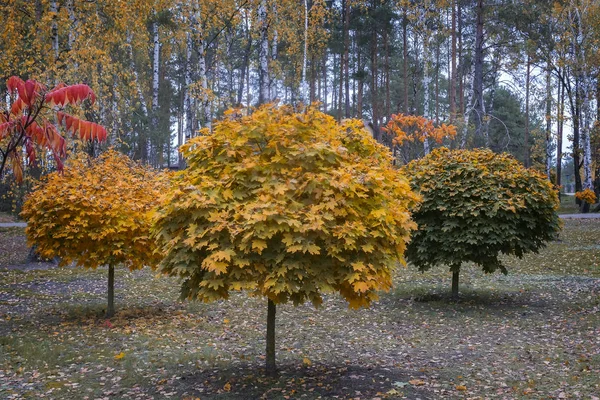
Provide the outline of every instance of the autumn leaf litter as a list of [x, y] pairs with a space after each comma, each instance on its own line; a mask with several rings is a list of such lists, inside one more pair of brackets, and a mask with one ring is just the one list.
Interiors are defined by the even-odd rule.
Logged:
[[[476, 268], [466, 267], [461, 275], [461, 300], [453, 303], [448, 297], [450, 274], [438, 268], [422, 275], [411, 268], [398, 270], [394, 291], [385, 295], [368, 310], [350, 310], [336, 295], [327, 296], [322, 308], [278, 306], [277, 335], [277, 357], [281, 372], [277, 379], [263, 377], [266, 307], [264, 300], [240, 294], [212, 304], [178, 302], [177, 280], [161, 277], [148, 270], [137, 271], [117, 270], [117, 316], [109, 321], [104, 320], [106, 270], [88, 271], [76, 268], [57, 268], [43, 264], [2, 265], [0, 287], [0, 398], [104, 399], [200, 398], [239, 399], [393, 398], [426, 399], [449, 398], [580, 398], [597, 399], [600, 388], [600, 278], [598, 243], [600, 221], [569, 220], [559, 239], [538, 255], [506, 260], [510, 275], [486, 275]], [[0, 240], [8, 235], [2, 230]]]

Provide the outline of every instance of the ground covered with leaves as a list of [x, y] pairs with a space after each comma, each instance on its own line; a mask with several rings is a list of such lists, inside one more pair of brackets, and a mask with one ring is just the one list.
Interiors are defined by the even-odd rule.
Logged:
[[[24, 264], [23, 231], [15, 228], [0, 230], [0, 239], [3, 252], [0, 263], [0, 398], [114, 399], [356, 399], [393, 398], [428, 399], [599, 398], [600, 386], [600, 220], [567, 220], [562, 235], [539, 254], [519, 259], [505, 259], [510, 275], [485, 275], [479, 269], [466, 267], [461, 273], [461, 299], [455, 303], [449, 300], [450, 274], [442, 268], [423, 274], [410, 268], [398, 270], [394, 291], [383, 295], [370, 309], [351, 310], [335, 295], [328, 296], [321, 308], [278, 306], [277, 325], [277, 357], [280, 369], [279, 378], [265, 378], [262, 371], [265, 343], [266, 301], [241, 294], [213, 304], [179, 303], [177, 281], [148, 271], [117, 270], [116, 285], [117, 316], [108, 322], [103, 318], [106, 288], [106, 270], [87, 271], [77, 268], [58, 268], [49, 263]], [[11, 251], [4, 243], [15, 243]]]

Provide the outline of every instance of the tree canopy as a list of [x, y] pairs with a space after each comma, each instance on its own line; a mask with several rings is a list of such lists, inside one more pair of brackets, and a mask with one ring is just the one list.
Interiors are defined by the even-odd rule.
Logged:
[[349, 120], [342, 124], [313, 108], [297, 114], [290, 106], [265, 105], [249, 116], [240, 117], [234, 112], [214, 127], [213, 134], [205, 130], [182, 148], [189, 167], [178, 173], [157, 212], [154, 230], [161, 253], [166, 254], [160, 268], [165, 274], [182, 277], [182, 298], [210, 301], [228, 297], [230, 291], [246, 290], [255, 295], [267, 297], [273, 304], [291, 301], [296, 305], [310, 300], [315, 305], [321, 304], [323, 293], [338, 291], [353, 307], [368, 306], [377, 296], [377, 291], [391, 288], [392, 274], [402, 257], [411, 232], [416, 227], [408, 211], [419, 201], [405, 178], [392, 167], [389, 151], [375, 142], [357, 120]]
[[496, 154], [489, 150], [450, 150], [442, 148], [433, 151], [430, 155], [406, 165], [403, 170], [410, 177], [411, 185], [423, 198], [413, 217], [419, 228], [414, 233], [406, 253], [407, 259], [423, 271], [438, 265], [447, 265], [455, 274], [456, 285], [452, 290], [456, 296], [458, 289], [458, 274], [463, 263], [472, 262], [482, 267], [488, 274], [497, 270], [508, 273], [498, 256], [505, 254], [520, 257], [529, 252], [536, 252], [556, 236], [561, 226], [557, 213], [559, 203], [557, 194], [549, 181], [541, 174], [525, 167], [508, 154]]

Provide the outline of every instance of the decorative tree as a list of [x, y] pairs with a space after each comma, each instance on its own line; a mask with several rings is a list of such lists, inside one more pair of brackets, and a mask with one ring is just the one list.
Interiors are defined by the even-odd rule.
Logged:
[[228, 297], [230, 290], [246, 290], [254, 295], [268, 297], [266, 368], [268, 374], [275, 374], [275, 320], [276, 304], [291, 301], [297, 305], [309, 300], [317, 307], [322, 301], [322, 292], [338, 291], [353, 307], [368, 306], [377, 296], [377, 291], [390, 289], [392, 282], [392, 274], [398, 261], [403, 262], [403, 254], [411, 232], [415, 227], [408, 210], [416, 204], [418, 197], [411, 192], [408, 182], [392, 167], [388, 150], [374, 141], [357, 120], [349, 120], [339, 126], [332, 117], [310, 108], [304, 113], [294, 113], [291, 108], [265, 105], [248, 117], [226, 119], [216, 125], [212, 135], [207, 130], [181, 148], [190, 168], [180, 172], [158, 210], [153, 232], [165, 257], [161, 265], [163, 273], [182, 277], [182, 298], [210, 301]]
[[107, 317], [114, 315], [114, 267], [121, 263], [132, 270], [141, 268], [145, 265], [155, 267], [160, 260], [160, 255], [154, 251], [154, 241], [149, 238], [151, 220], [149, 211], [154, 207], [160, 194], [166, 187], [166, 180], [163, 175], [133, 162], [128, 157], [110, 149], [94, 160], [83, 156], [69, 161], [63, 173], [56, 172], [49, 175], [27, 198], [21, 215], [27, 222], [26, 234], [30, 245], [36, 245], [38, 253], [45, 258], [61, 257], [60, 267], [74, 262], [81, 266], [94, 269], [103, 265], [108, 265], [108, 298]]
[[442, 143], [444, 139], [453, 139], [456, 135], [456, 128], [452, 125], [442, 124], [436, 127], [434, 122], [422, 116], [399, 114], [392, 114], [391, 118], [382, 130], [390, 136], [393, 150], [397, 146], [402, 146], [409, 143], [423, 143], [425, 156], [430, 153], [430, 148], [429, 141], [432, 140], [438, 144]]
[[49, 121], [51, 116], [55, 115], [59, 125], [64, 124], [66, 131], [78, 136], [83, 140], [89, 141], [93, 140], [104, 141], [107, 135], [105, 128], [99, 125], [59, 111], [68, 105], [77, 105], [87, 99], [93, 104], [95, 100], [95, 94], [87, 85], [81, 84], [69, 86], [61, 84], [52, 90], [48, 91], [45, 86], [33, 80], [25, 81], [13, 75], [6, 84], [12, 104], [10, 108], [0, 113], [0, 177], [2, 177], [6, 165], [9, 160], [16, 180], [20, 182], [23, 178], [22, 153], [23, 146], [25, 147], [27, 161], [32, 164], [36, 162], [37, 152], [36, 147], [44, 148], [52, 153], [58, 170], [62, 170], [63, 164], [63, 159], [66, 155], [66, 147], [65, 140], [59, 132], [59, 127]]
[[508, 154], [496, 154], [488, 150], [456, 151], [441, 148], [433, 151], [430, 155], [405, 166], [403, 170], [411, 180], [411, 186], [422, 195], [423, 200], [413, 216], [419, 227], [413, 235], [406, 254], [407, 260], [423, 271], [439, 264], [448, 265], [453, 274], [452, 283], [452, 296], [457, 297], [461, 263], [470, 261], [481, 266], [485, 272], [491, 273], [499, 269], [504, 273], [508, 273], [498, 258], [500, 253], [522, 257], [525, 253], [538, 251], [548, 241], [554, 239], [560, 228], [559, 218], [556, 213], [559, 203], [557, 193], [542, 173], [526, 168]]

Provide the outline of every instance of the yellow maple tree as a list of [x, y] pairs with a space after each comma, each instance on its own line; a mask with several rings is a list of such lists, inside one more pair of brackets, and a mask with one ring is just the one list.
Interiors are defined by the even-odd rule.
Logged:
[[114, 267], [121, 264], [132, 270], [146, 266], [155, 267], [160, 260], [160, 255], [154, 251], [154, 242], [149, 236], [151, 218], [149, 211], [155, 206], [160, 193], [166, 188], [167, 180], [164, 175], [131, 161], [128, 157], [113, 150], [109, 150], [96, 159], [81, 155], [69, 161], [62, 173], [57, 172], [50, 174], [34, 189], [25, 202], [21, 215], [27, 223], [26, 233], [29, 246], [35, 245], [38, 253], [45, 258], [60, 257], [60, 267], [74, 263], [85, 268], [95, 268], [105, 265], [109, 266], [109, 279], [107, 316], [114, 315]]
[[377, 291], [391, 288], [393, 271], [403, 256], [411, 231], [416, 228], [408, 210], [418, 202], [418, 197], [411, 191], [407, 180], [392, 167], [389, 151], [373, 140], [359, 120], [347, 120], [341, 126], [331, 117], [312, 108], [296, 114], [290, 106], [265, 105], [249, 116], [227, 118], [216, 125], [212, 134], [206, 130], [181, 148], [189, 167], [177, 175], [157, 212], [153, 231], [165, 256], [161, 266], [163, 273], [182, 277], [182, 298], [210, 301], [226, 298], [231, 290], [246, 290], [255, 295], [268, 297], [267, 372], [275, 369], [274, 342], [275, 304], [290, 301], [297, 305], [309, 300], [318, 307], [325, 292], [338, 292], [354, 307], [368, 306], [377, 296]]

